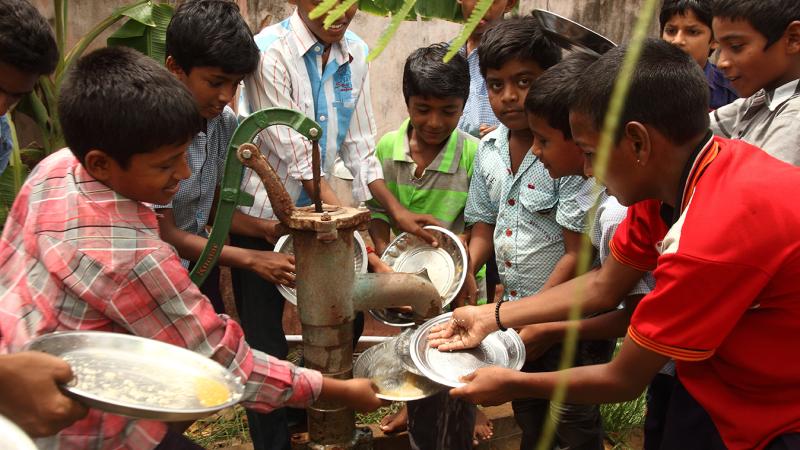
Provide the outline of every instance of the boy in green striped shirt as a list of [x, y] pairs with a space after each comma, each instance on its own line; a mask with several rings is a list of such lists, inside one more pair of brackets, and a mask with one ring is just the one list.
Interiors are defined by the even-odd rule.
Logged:
[[[414, 213], [431, 215], [445, 227], [457, 234], [465, 233], [464, 211], [473, 169], [473, 160], [478, 148], [479, 140], [456, 128], [469, 94], [469, 66], [463, 55], [457, 55], [448, 63], [442, 62], [449, 46], [442, 43], [415, 50], [404, 64], [403, 91], [410, 117], [398, 129], [383, 136], [377, 146], [376, 155], [382, 166], [386, 186], [404, 208]], [[472, 448], [476, 409], [473, 405], [451, 399], [446, 390], [426, 399], [408, 402], [406, 411], [384, 418], [380, 427], [386, 432], [397, 431], [402, 428], [407, 417], [411, 449], [463, 449]], [[390, 242], [390, 218], [383, 207], [373, 199], [366, 203], [372, 214], [369, 232], [379, 256]], [[375, 254], [369, 254], [372, 271], [388, 270]]]

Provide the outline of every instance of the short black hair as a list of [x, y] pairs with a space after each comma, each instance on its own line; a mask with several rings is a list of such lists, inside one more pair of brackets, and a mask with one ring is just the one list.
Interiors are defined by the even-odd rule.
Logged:
[[55, 69], [59, 59], [59, 53], [51, 28], [43, 16], [26, 0], [0, 0], [0, 61], [9, 65], [23, 72], [39, 75], [51, 74]]
[[146, 153], [167, 145], [177, 145], [189, 140], [202, 129], [204, 123], [192, 95], [185, 86], [154, 60], [134, 50], [123, 47], [110, 47], [97, 50], [83, 57], [73, 65], [62, 85], [58, 106], [58, 111], [67, 145], [82, 163], [86, 154], [93, 149], [101, 150], [116, 160], [123, 168], [127, 167], [130, 157], [135, 154]]
[[483, 35], [478, 47], [479, 62], [481, 74], [485, 79], [488, 68], [499, 69], [509, 61], [515, 59], [534, 60], [544, 71], [561, 61], [561, 49], [545, 33], [541, 28], [536, 18], [532, 16], [525, 16], [499, 21], [488, 29]]
[[714, 0], [712, 4], [712, 16], [732, 20], [745, 20], [767, 39], [766, 49], [779, 40], [786, 30], [791, 22], [800, 20], [800, 1], [796, 0]]
[[535, 81], [528, 92], [525, 103], [526, 113], [535, 115], [547, 120], [549, 126], [562, 132], [565, 138], [571, 139], [572, 135], [569, 122], [569, 103], [565, 100], [572, 97], [578, 85], [578, 80], [587, 68], [597, 61], [597, 55], [582, 52], [577, 52], [570, 55], [557, 64], [546, 71]]
[[167, 55], [172, 56], [183, 71], [188, 75], [194, 67], [217, 67], [230, 74], [250, 74], [257, 68], [260, 54], [251, 31], [241, 15], [237, 4], [228, 0], [191, 0], [180, 5], [171, 20], [166, 32], [166, 43]]
[[[683, 145], [709, 129], [709, 92], [707, 80], [701, 68], [690, 56], [677, 47], [658, 39], [649, 39], [644, 42], [641, 57], [632, 76], [630, 88], [614, 142], [619, 142], [624, 124], [635, 121], [654, 127], [675, 145]], [[605, 53], [581, 75], [573, 95], [569, 101], [571, 111], [587, 114], [598, 131], [602, 129], [614, 86], [628, 47], [621, 46]]]
[[403, 75], [403, 93], [407, 105], [411, 96], [418, 96], [440, 98], [448, 98], [455, 97], [463, 99], [465, 103], [469, 95], [470, 85], [469, 68], [467, 60], [462, 54], [458, 53], [448, 63], [442, 62], [449, 48], [447, 43], [439, 43], [415, 50], [406, 60]]
[[711, 0], [664, 0], [659, 15], [660, 31], [663, 32], [667, 22], [673, 17], [677, 15], [685, 16], [688, 10], [693, 12], [699, 21], [705, 25], [710, 29], [712, 28], [712, 17]]

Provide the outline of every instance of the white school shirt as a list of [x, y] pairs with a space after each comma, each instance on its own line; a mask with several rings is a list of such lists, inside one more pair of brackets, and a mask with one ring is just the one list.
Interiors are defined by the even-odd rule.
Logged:
[[[380, 163], [374, 154], [377, 131], [372, 112], [367, 57], [369, 47], [355, 33], [348, 31], [342, 40], [332, 45], [327, 65], [322, 68], [322, 54], [325, 48], [308, 29], [296, 11], [288, 19], [264, 29], [254, 38], [261, 52], [259, 69], [245, 79], [243, 95], [240, 99], [240, 109], [249, 112], [271, 107], [283, 107], [301, 112], [321, 125], [323, 136], [320, 141], [320, 151], [322, 159], [322, 174], [331, 173], [337, 153], [353, 176], [353, 196], [358, 201], [365, 201], [371, 198], [368, 184], [383, 177]], [[258, 145], [282, 181], [291, 198], [299, 205], [311, 204], [310, 199], [303, 189], [301, 180], [312, 180], [311, 144], [307, 139], [287, 127], [278, 126], [265, 129], [259, 136]], [[275, 218], [264, 187], [256, 174], [247, 168], [242, 181], [242, 189], [255, 197], [253, 207], [239, 207], [244, 214], [268, 219]]]

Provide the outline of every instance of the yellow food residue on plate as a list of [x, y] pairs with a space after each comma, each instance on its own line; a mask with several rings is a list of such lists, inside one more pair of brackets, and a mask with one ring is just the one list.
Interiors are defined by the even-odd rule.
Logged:
[[413, 398], [422, 396], [426, 393], [417, 386], [417, 381], [415, 376], [409, 373], [406, 376], [402, 384], [393, 389], [385, 390], [381, 390], [380, 394], [387, 396], [401, 398]]
[[222, 383], [213, 379], [205, 377], [196, 377], [194, 383], [195, 393], [200, 403], [206, 407], [213, 407], [224, 403], [228, 401], [230, 397], [230, 390]]

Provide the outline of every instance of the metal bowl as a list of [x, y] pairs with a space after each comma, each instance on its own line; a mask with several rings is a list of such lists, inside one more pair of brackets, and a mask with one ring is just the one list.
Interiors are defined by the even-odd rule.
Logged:
[[543, 28], [548, 34], [552, 38], [563, 48], [569, 50], [578, 50], [598, 56], [617, 46], [614, 42], [586, 27], [562, 16], [542, 9], [535, 9], [532, 14], [536, 17]]
[[37, 450], [36, 446], [27, 434], [15, 424], [0, 414], [0, 448], [7, 450]]
[[522, 368], [525, 360], [525, 347], [519, 335], [512, 329], [503, 332], [497, 331], [489, 334], [477, 348], [461, 351], [443, 352], [429, 346], [428, 338], [431, 328], [437, 325], [445, 323], [451, 319], [452, 313], [446, 313], [428, 321], [419, 327], [412, 338], [410, 351], [412, 359], [418, 369], [428, 378], [438, 383], [452, 387], [457, 387], [463, 385], [460, 378], [473, 372], [479, 368], [489, 366], [498, 366], [518, 370]]
[[[359, 232], [354, 231], [355, 245], [354, 264], [356, 273], [366, 273], [368, 267], [366, 246], [364, 241]], [[283, 235], [277, 242], [273, 251], [286, 254], [294, 255], [293, 242], [291, 235]], [[296, 289], [282, 285], [277, 285], [278, 291], [282, 294], [284, 298], [292, 304], [297, 305]]]
[[90, 407], [112, 413], [138, 418], [166, 421], [187, 421], [201, 418], [238, 403], [244, 392], [244, 383], [216, 361], [184, 348], [158, 341], [126, 334], [94, 331], [54, 332], [41, 336], [28, 343], [28, 350], [41, 351], [62, 358], [70, 364], [75, 377], [64, 389], [70, 395]]
[[[447, 229], [436, 226], [423, 227], [435, 236], [439, 244], [439, 248], [434, 248], [420, 238], [409, 233], [402, 233], [391, 242], [380, 259], [396, 272], [409, 273], [419, 273], [423, 270], [442, 296], [442, 308], [451, 303], [460, 290], [466, 277], [467, 253], [459, 237]], [[407, 327], [414, 325], [413, 316], [409, 313], [404, 313], [394, 309], [374, 309], [369, 312], [378, 320], [390, 326]]]
[[417, 400], [431, 396], [441, 391], [444, 387], [424, 377], [409, 372], [399, 360], [395, 350], [395, 340], [389, 340], [378, 345], [371, 347], [359, 356], [354, 364], [353, 375], [358, 378], [368, 378], [378, 387], [379, 391], [376, 396], [381, 399], [391, 401], [406, 401]]

